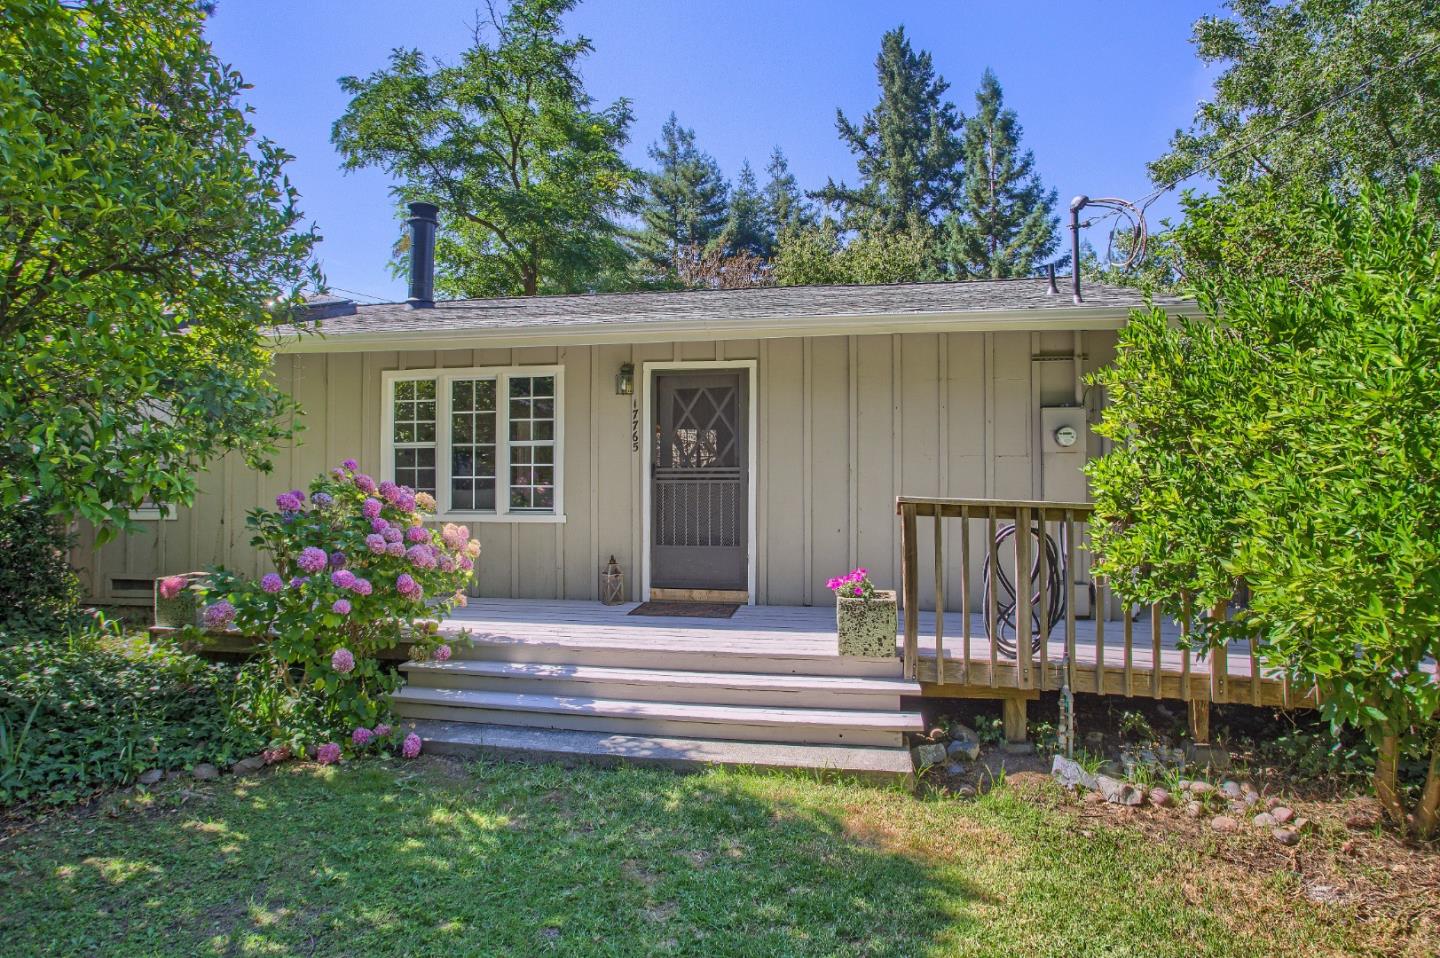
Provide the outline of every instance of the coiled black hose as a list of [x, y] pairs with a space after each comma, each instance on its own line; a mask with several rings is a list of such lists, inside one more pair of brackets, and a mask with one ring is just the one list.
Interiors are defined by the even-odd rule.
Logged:
[[[1028, 530], [1037, 547], [1031, 546], [1033, 558], [1028, 578], [1029, 599], [1032, 609], [1030, 625], [1032, 654], [1037, 653], [1057, 623], [1064, 620], [1068, 601], [1066, 582], [1068, 578], [1063, 558], [1064, 551], [1049, 534], [1032, 525]], [[996, 593], [996, 635], [991, 637], [1000, 653], [1013, 660], [1017, 655], [1017, 607], [1019, 603], [1017, 586], [1006, 573], [1005, 563], [997, 563], [995, 567]], [[982, 592], [981, 609], [989, 610], [990, 605], [990, 565], [993, 558], [999, 555], [1002, 546], [1016, 535], [1017, 527], [1013, 523], [998, 528], [992, 550], [988, 551], [981, 570]], [[1046, 627], [1042, 635], [1042, 624], [1038, 609], [1040, 602], [1040, 551], [1042, 547], [1046, 558]]]

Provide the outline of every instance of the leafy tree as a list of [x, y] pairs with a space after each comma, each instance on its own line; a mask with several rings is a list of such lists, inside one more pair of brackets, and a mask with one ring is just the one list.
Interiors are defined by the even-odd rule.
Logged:
[[772, 263], [772, 277], [778, 285], [852, 285], [915, 282], [941, 278], [936, 270], [933, 232], [919, 223], [893, 233], [864, 231], [844, 241], [838, 223], [828, 219], [816, 226], [789, 230], [781, 234], [778, 251]]
[[218, 61], [203, 38], [204, 10], [188, 0], [63, 4], [55, 0], [8, 0], [0, 9], [0, 292], [0, 503], [8, 509], [26, 498], [96, 523], [102, 541], [130, 524], [127, 513], [148, 498], [167, 504], [189, 504], [203, 463], [234, 449], [257, 468], [287, 435], [291, 402], [267, 380], [271, 354], [263, 330], [299, 301], [299, 289], [320, 279], [311, 267], [313, 233], [297, 228], [296, 195], [282, 172], [289, 156], [273, 142], [257, 137], [239, 100], [245, 81]]
[[724, 247], [729, 252], [746, 254], [765, 259], [773, 254], [776, 238], [775, 231], [769, 218], [765, 196], [761, 191], [753, 170], [747, 160], [743, 164], [730, 195], [728, 217], [723, 231]]
[[[1110, 398], [1099, 432], [1116, 443], [1113, 453], [1089, 465], [1098, 521], [1093, 530], [1101, 570], [1127, 598], [1182, 614], [1181, 594], [1202, 610], [1230, 600], [1243, 586], [1249, 600], [1228, 622], [1198, 622], [1195, 642], [1210, 650], [1230, 640], [1256, 638], [1263, 667], [1285, 674], [1294, 688], [1315, 687], [1330, 721], [1360, 728], [1377, 748], [1376, 789], [1394, 822], [1432, 836], [1440, 823], [1440, 686], [1422, 669], [1440, 655], [1440, 435], [1434, 426], [1440, 386], [1440, 233], [1421, 218], [1418, 177], [1407, 200], [1397, 201], [1377, 186], [1352, 200], [1330, 197], [1305, 207], [1306, 248], [1331, 250], [1336, 264], [1313, 289], [1288, 277], [1205, 276], [1197, 285], [1201, 318], [1171, 317], [1161, 310], [1139, 311], [1121, 333], [1116, 363], [1093, 377]], [[1396, 773], [1403, 754], [1427, 753], [1423, 780], [1408, 794]]]
[[648, 154], [658, 167], [643, 176], [640, 200], [640, 227], [633, 237], [633, 246], [642, 259], [668, 276], [673, 274], [677, 251], [690, 246], [703, 248], [720, 238], [726, 226], [729, 188], [714, 158], [697, 147], [693, 130], [680, 125], [672, 112], [662, 128], [660, 140], [648, 149]]
[[764, 191], [766, 210], [770, 231], [777, 239], [782, 232], [815, 225], [816, 215], [812, 205], [798, 186], [796, 179], [790, 170], [787, 159], [778, 146], [773, 149], [767, 168], [768, 179]]
[[1031, 275], [1057, 248], [1059, 240], [1055, 189], [1045, 190], [1034, 168], [1033, 152], [1020, 150], [1021, 129], [1015, 112], [1003, 106], [1003, 92], [993, 71], [985, 70], [976, 97], [976, 113], [966, 121], [963, 134], [965, 181], [958, 205], [946, 221], [944, 255], [953, 274], [960, 277], [1004, 278]]
[[1222, 66], [1213, 101], [1201, 103], [1190, 130], [1175, 133], [1169, 153], [1149, 165], [1156, 182], [1166, 184], [1202, 165], [1223, 184], [1238, 184], [1266, 177], [1303, 180], [1323, 189], [1332, 184], [1349, 194], [1371, 181], [1402, 189], [1409, 174], [1440, 160], [1440, 20], [1440, 6], [1426, 0], [1228, 0], [1228, 16], [1204, 16], [1195, 23], [1193, 40], [1202, 63]]
[[845, 228], [894, 233], [930, 222], [957, 203], [963, 186], [961, 130], [964, 122], [953, 104], [943, 98], [950, 85], [935, 73], [929, 52], [914, 52], [902, 26], [886, 33], [875, 65], [880, 88], [880, 102], [856, 124], [837, 109], [837, 128], [842, 140], [857, 158], [860, 185], [853, 187], [831, 180], [814, 196], [841, 208]]
[[504, 14], [476, 27], [473, 43], [455, 66], [429, 61], [417, 50], [395, 50], [387, 67], [364, 78], [344, 77], [339, 84], [353, 98], [331, 132], [347, 171], [375, 166], [402, 180], [393, 192], [401, 201], [429, 201], [441, 209], [436, 251], [436, 289], [460, 297], [587, 291], [598, 275], [617, 267], [626, 257], [613, 217], [621, 211], [635, 176], [621, 155], [632, 117], [629, 101], [622, 98], [599, 110], [584, 88], [577, 63], [593, 49], [589, 39], [563, 37], [561, 19], [576, 0], [516, 0]]

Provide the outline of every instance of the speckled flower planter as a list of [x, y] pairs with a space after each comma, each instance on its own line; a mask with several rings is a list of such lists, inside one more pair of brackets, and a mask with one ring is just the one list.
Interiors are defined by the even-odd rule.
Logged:
[[166, 599], [160, 595], [160, 584], [166, 577], [157, 578], [154, 583], [154, 625], [166, 628], [182, 628], [188, 625], [201, 625], [202, 607], [199, 597], [191, 587], [196, 581], [205, 577], [205, 573], [189, 573], [179, 576], [186, 580], [186, 585], [174, 599]]
[[837, 596], [837, 626], [839, 654], [843, 656], [872, 657], [892, 657], [896, 654], [897, 632], [897, 599], [895, 591], [876, 591], [870, 600]]

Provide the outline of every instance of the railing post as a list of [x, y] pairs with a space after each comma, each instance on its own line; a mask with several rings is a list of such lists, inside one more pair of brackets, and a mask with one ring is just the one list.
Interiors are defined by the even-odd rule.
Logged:
[[904, 626], [903, 674], [906, 679], [915, 679], [918, 654], [919, 594], [917, 526], [916, 520], [917, 510], [915, 503], [901, 503], [902, 586]]

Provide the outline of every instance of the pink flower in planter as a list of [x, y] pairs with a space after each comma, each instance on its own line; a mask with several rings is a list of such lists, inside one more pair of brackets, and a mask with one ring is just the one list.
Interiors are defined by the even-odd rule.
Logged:
[[422, 526], [411, 526], [406, 532], [406, 538], [409, 542], [417, 544], [430, 542], [430, 533]]
[[382, 723], [375, 726], [373, 732], [374, 738], [381, 739], [388, 737], [392, 731], [391, 727], [386, 724]]
[[365, 518], [373, 520], [380, 516], [383, 506], [379, 500], [372, 497], [367, 497], [362, 504], [362, 513]]
[[269, 594], [276, 594], [283, 590], [284, 586], [284, 581], [278, 574], [271, 572], [263, 576], [260, 581], [261, 590]]
[[183, 576], [170, 576], [161, 580], [159, 587], [159, 593], [162, 598], [168, 600], [175, 599], [183, 590], [185, 586], [185, 580]]
[[341, 615], [348, 615], [352, 610], [352, 606], [350, 601], [342, 598], [337, 600], [332, 604], [331, 611], [336, 614]]
[[353, 585], [350, 587], [352, 591], [361, 596], [367, 596], [371, 594], [373, 590], [372, 583], [365, 579], [357, 577]]
[[296, 564], [304, 571], [310, 573], [317, 573], [324, 569], [328, 563], [329, 558], [323, 550], [312, 546], [302, 550], [296, 560]]
[[333, 764], [339, 761], [341, 754], [341, 749], [339, 745], [335, 743], [326, 743], [319, 746], [316, 750], [316, 760], [323, 765]]
[[371, 730], [364, 727], [358, 727], [353, 730], [351, 738], [354, 746], [358, 748], [362, 748], [369, 744], [375, 736]]
[[356, 578], [353, 572], [347, 569], [340, 569], [331, 574], [331, 578], [332, 584], [339, 588], [346, 589], [352, 588]]
[[203, 613], [202, 621], [207, 628], [214, 629], [227, 628], [233, 621], [237, 612], [234, 605], [227, 600], [223, 599], [206, 607]]
[[433, 654], [434, 660], [438, 662], [444, 662], [449, 660], [452, 654], [451, 647], [447, 644], [440, 644], [435, 650]]
[[383, 536], [378, 533], [372, 533], [367, 535], [364, 541], [368, 551], [374, 554], [385, 554], [387, 544]]
[[340, 648], [333, 653], [331, 659], [331, 666], [334, 671], [344, 674], [352, 671], [355, 666], [355, 660], [353, 654], [347, 648]]
[[407, 734], [402, 744], [401, 753], [404, 758], [409, 759], [414, 759], [420, 755], [422, 747], [422, 743], [420, 737], [414, 732]]
[[351, 472], [354, 472], [358, 470], [358, 462], [352, 458], [346, 458], [341, 464], [344, 469]]

